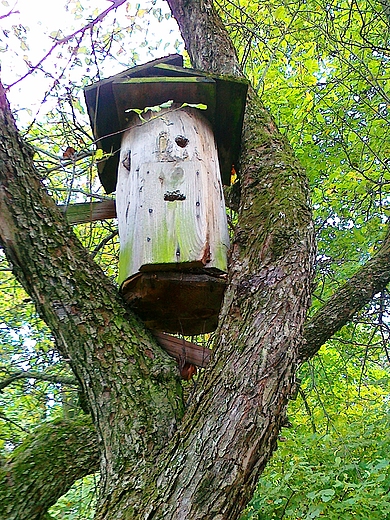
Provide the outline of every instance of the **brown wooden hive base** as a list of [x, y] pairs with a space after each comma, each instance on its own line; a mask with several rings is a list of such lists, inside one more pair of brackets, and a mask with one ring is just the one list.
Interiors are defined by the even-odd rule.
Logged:
[[211, 332], [216, 329], [226, 283], [224, 276], [218, 276], [207, 274], [204, 269], [199, 272], [179, 272], [175, 271], [141, 272], [124, 281], [121, 287], [121, 291], [125, 299], [150, 329], [161, 331], [186, 335], [193, 335]]

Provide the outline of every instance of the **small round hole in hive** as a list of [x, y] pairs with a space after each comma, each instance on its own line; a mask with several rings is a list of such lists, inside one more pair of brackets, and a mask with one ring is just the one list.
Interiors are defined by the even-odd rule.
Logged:
[[176, 144], [180, 147], [183, 148], [185, 148], [187, 145], [189, 141], [187, 138], [181, 135], [178, 135], [175, 139]]

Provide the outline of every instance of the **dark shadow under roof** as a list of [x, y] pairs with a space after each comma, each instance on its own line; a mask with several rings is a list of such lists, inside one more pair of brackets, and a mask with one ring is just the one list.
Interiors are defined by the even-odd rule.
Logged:
[[245, 107], [248, 82], [243, 79], [212, 75], [188, 68], [183, 68], [183, 57], [176, 54], [128, 69], [121, 73], [86, 87], [84, 92], [91, 124], [97, 147], [110, 154], [109, 158], [99, 162], [98, 167], [100, 180], [107, 193], [115, 192], [122, 134], [128, 124], [125, 110], [129, 108], [143, 109], [147, 106], [157, 106], [171, 99], [176, 103], [202, 103], [208, 106], [204, 114], [212, 124], [217, 144], [222, 179], [224, 184], [229, 185], [233, 164], [237, 171], [238, 166], [243, 118]]

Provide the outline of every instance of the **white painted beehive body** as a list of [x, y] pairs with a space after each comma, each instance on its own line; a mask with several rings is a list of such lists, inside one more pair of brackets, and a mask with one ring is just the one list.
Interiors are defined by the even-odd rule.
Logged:
[[147, 122], [133, 120], [130, 128], [124, 133], [121, 146], [116, 194], [116, 198], [120, 243], [119, 283], [141, 271], [160, 271], [174, 269], [184, 270], [192, 268], [211, 267], [225, 272], [227, 268], [227, 254], [229, 243], [226, 213], [215, 140], [211, 126], [200, 110], [188, 108], [168, 109], [151, 116]]

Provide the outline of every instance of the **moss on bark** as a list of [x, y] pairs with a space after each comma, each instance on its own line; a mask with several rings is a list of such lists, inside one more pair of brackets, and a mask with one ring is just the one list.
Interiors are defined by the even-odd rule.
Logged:
[[61, 496], [67, 492], [76, 480], [98, 470], [99, 464], [99, 452], [96, 431], [89, 416], [83, 416], [70, 420], [57, 420], [38, 427], [20, 446], [15, 449], [7, 460], [0, 467], [0, 520], [44, 520], [47, 516], [47, 511]]

